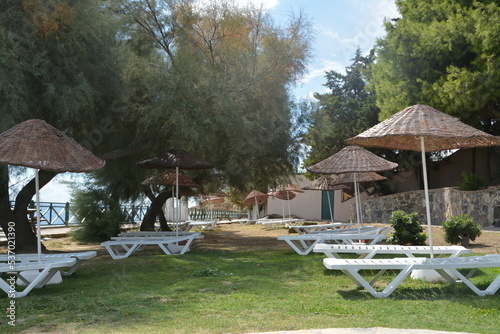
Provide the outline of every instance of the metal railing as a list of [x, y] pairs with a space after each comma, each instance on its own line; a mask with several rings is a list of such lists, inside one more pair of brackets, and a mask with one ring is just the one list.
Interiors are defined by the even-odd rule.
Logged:
[[204, 209], [190, 208], [188, 212], [190, 220], [205, 220], [223, 218], [239, 218], [244, 215], [246, 215], [246, 212], [238, 211], [234, 211], [210, 209]]
[[[40, 202], [40, 209], [41, 213], [40, 217], [42, 226], [62, 226], [75, 225], [80, 223], [75, 214], [76, 209], [69, 202], [65, 203], [47, 202]], [[213, 218], [238, 218], [247, 213], [239, 211], [217, 210], [191, 208], [188, 211], [189, 220], [205, 220]], [[121, 205], [122, 211], [125, 216], [125, 223], [133, 223], [142, 222], [143, 218], [147, 211], [148, 207], [147, 205]], [[15, 202], [11, 202], [12, 207]], [[29, 207], [34, 209], [34, 205]]]

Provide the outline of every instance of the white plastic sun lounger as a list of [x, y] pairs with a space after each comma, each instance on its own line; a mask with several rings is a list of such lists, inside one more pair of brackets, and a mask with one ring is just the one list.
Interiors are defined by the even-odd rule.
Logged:
[[231, 219], [219, 220], [215, 223], [219, 224], [223, 224], [238, 223], [241, 225], [249, 225], [256, 222], [257, 221], [253, 219], [243, 218], [239, 218], [237, 219]]
[[[200, 239], [204, 237], [199, 233], [175, 237], [176, 236], [154, 237], [120, 237], [112, 238], [112, 240], [101, 243], [101, 246], [106, 248], [108, 252], [113, 259], [121, 259], [126, 258], [136, 251], [141, 249], [145, 246], [150, 245], [157, 245], [167, 255], [183, 254], [189, 251], [189, 247], [194, 239]], [[181, 245], [183, 242], [186, 244]]]
[[[18, 298], [26, 296], [33, 288], [41, 288], [58, 272], [64, 269], [73, 267], [76, 263], [76, 258], [63, 258], [65, 259], [53, 260], [55, 261], [46, 260], [39, 262], [0, 263], [0, 274], [2, 274], [0, 278], [0, 288], [7, 294], [9, 298]], [[16, 291], [16, 279], [22, 280], [27, 285], [22, 291]], [[22, 276], [24, 272], [36, 273], [36, 277], [31, 281]]]
[[130, 231], [128, 232], [123, 232], [118, 234], [118, 237], [166, 237], [179, 236], [192, 235], [199, 236], [201, 232], [187, 231], [134, 231]]
[[312, 225], [290, 226], [290, 230], [301, 234], [305, 233], [309, 233], [321, 231], [335, 231], [340, 230], [347, 227], [351, 227], [353, 224], [349, 223], [345, 223], [337, 222], [339, 223], [318, 224]]
[[[500, 288], [500, 273], [486, 289], [481, 290], [472, 283], [469, 279], [471, 275], [476, 269], [494, 267], [500, 267], [500, 255], [487, 255], [485, 256], [457, 257], [441, 258], [422, 258], [424, 257], [385, 259], [355, 259], [351, 260], [345, 259], [327, 258], [323, 259], [323, 264], [327, 269], [336, 270], [340, 270], [353, 280], [358, 286], [364, 288], [375, 297], [388, 297], [414, 269], [431, 269], [436, 271], [448, 282], [452, 284], [457, 282], [461, 282], [465, 284], [479, 296], [492, 295]], [[378, 291], [373, 288], [374, 283], [380, 278], [379, 273], [369, 282], [361, 276], [359, 270], [372, 270], [376, 271], [395, 270], [400, 270], [400, 272], [386, 287], [383, 291]], [[458, 269], [472, 269], [471, 273], [466, 276], [459, 272]], [[452, 276], [458, 277], [459, 281], [455, 280]]]
[[188, 221], [188, 223], [189, 229], [193, 228], [197, 228], [201, 230], [207, 230], [212, 229], [216, 227], [216, 221], [214, 220], [209, 220], [205, 221], [199, 220], [201, 221]]
[[256, 224], [265, 225], [272, 229], [275, 229], [282, 225], [295, 226], [305, 221], [305, 219], [293, 218], [288, 218], [272, 219], [265, 218], [261, 219], [257, 219]]
[[[338, 245], [319, 243], [314, 246], [313, 252], [318, 253], [323, 253], [328, 257], [341, 259], [341, 253], [359, 254], [359, 259], [369, 259], [378, 254], [392, 254], [405, 255], [408, 257], [415, 257], [415, 255], [428, 255], [431, 253], [430, 246], [412, 246], [390, 245]], [[447, 255], [451, 257], [456, 257], [465, 254], [470, 254], [472, 251], [462, 246], [434, 246], [433, 249], [434, 254], [440, 255], [440, 257]]]
[[362, 226], [364, 227], [353, 227], [341, 229], [332, 230], [314, 231], [309, 232], [312, 233], [351, 233], [349, 234], [358, 233], [362, 233], [367, 234], [367, 233], [371, 234], [382, 233], [388, 234], [387, 233], [393, 229], [389, 227], [387, 227]]
[[[65, 276], [69, 276], [73, 274], [81, 265], [85, 261], [94, 258], [98, 253], [94, 251], [84, 251], [86, 252], [63, 253], [45, 254], [41, 254], [41, 261], [55, 261], [62, 260], [68, 258], [72, 258], [76, 259], [75, 264], [67, 270], [61, 270], [61, 274]], [[29, 254], [18, 254], [14, 255], [15, 260], [22, 263], [33, 262], [38, 262], [38, 254], [31, 253]], [[5, 254], [0, 254], [0, 262], [5, 262], [9, 261], [9, 256]]]
[[276, 239], [287, 242], [299, 255], [307, 255], [312, 251], [316, 244], [320, 243], [329, 242], [337, 244], [358, 244], [367, 241], [371, 245], [376, 244], [387, 239], [387, 235], [383, 233], [378, 234], [364, 233], [359, 234], [357, 233], [352, 234], [346, 233], [315, 233], [295, 235], [290, 235], [280, 236]]

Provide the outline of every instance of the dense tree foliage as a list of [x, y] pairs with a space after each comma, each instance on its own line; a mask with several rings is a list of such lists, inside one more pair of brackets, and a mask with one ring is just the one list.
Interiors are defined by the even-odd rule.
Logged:
[[301, 16], [292, 18], [288, 27], [277, 27], [268, 15], [255, 8], [237, 8], [230, 2], [214, 1], [202, 9], [196, 6], [196, 2], [186, 1], [171, 1], [157, 2], [144, 0], [140, 1], [122, 1], [125, 12], [133, 17], [136, 27], [149, 35], [164, 53], [163, 76], [158, 83], [161, 87], [157, 96], [157, 111], [146, 116], [144, 120], [150, 127], [159, 130], [154, 132], [163, 143], [155, 148], [156, 154], [176, 146], [198, 154], [216, 166], [219, 175], [231, 187], [244, 189], [255, 183], [267, 184], [293, 171], [292, 166], [297, 162], [295, 137], [293, 132], [296, 106], [291, 103], [290, 86], [304, 73], [310, 50], [310, 36], [308, 23]]
[[323, 94], [315, 93], [315, 97], [318, 101], [318, 109], [311, 114], [311, 121], [308, 132], [303, 141], [310, 149], [309, 154], [304, 163], [306, 167], [316, 163], [336, 153], [346, 146], [345, 140], [359, 133], [376, 124], [379, 111], [375, 104], [375, 96], [369, 87], [370, 68], [374, 60], [373, 51], [367, 57], [363, 56], [358, 48], [350, 66], [346, 68], [345, 74], [334, 71], [328, 71], [325, 76], [327, 81], [324, 85], [331, 91]]
[[410, 105], [418, 103], [430, 105], [442, 111], [458, 117], [463, 121], [494, 135], [500, 134], [500, 125], [498, 121], [500, 114], [500, 72], [498, 66], [500, 59], [500, 10], [498, 1], [480, 1], [464, 0], [460, 1], [438, 0], [421, 1], [415, 0], [396, 1], [401, 17], [386, 23], [387, 36], [378, 41], [376, 48], [377, 60], [372, 73], [377, 95], [377, 104], [381, 110], [380, 119], [384, 119]]
[[[107, 124], [103, 124], [100, 120], [113, 118], [110, 106], [112, 102], [120, 93], [121, 86], [120, 73], [120, 59], [115, 41], [116, 31], [115, 20], [101, 7], [102, 1], [88, 0], [63, 1], [59, 0], [37, 1], [4, 0], [0, 4], [0, 114], [2, 118], [0, 129], [3, 131], [27, 119], [40, 118], [65, 132], [92, 150], [98, 151], [98, 145], [90, 145], [87, 138], [93, 129], [108, 129]], [[8, 221], [16, 221], [16, 251], [31, 251], [35, 249], [34, 237], [26, 217], [26, 209], [35, 192], [34, 181], [29, 182], [17, 195], [15, 208], [11, 210], [9, 202], [9, 176], [6, 166], [1, 166], [0, 222], [4, 230]], [[41, 171], [41, 187], [51, 180], [56, 174]]]
[[[382, 120], [407, 107], [418, 103], [427, 104], [441, 111], [457, 117], [464, 122], [488, 133], [500, 135], [500, 90], [498, 65], [500, 60], [500, 14], [499, 1], [487, 0], [483, 1], [463, 0], [459, 1], [439, 0], [420, 1], [416, 0], [401, 0], [396, 1], [401, 17], [386, 21], [386, 36], [376, 43], [376, 62], [373, 67], [372, 81], [375, 87], [377, 106], [382, 110], [378, 118]], [[409, 165], [416, 160], [410, 156], [398, 159], [400, 166]], [[489, 182], [495, 179], [494, 171], [489, 169]], [[490, 149], [486, 166], [490, 166], [489, 160], [495, 153]]]

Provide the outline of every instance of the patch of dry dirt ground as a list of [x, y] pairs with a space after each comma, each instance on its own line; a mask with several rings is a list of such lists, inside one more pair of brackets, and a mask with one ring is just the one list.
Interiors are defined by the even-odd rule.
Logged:
[[[222, 250], [235, 251], [264, 250], [294, 252], [285, 242], [276, 240], [278, 236], [289, 234], [288, 229], [283, 228], [275, 229], [267, 229], [261, 225], [242, 225], [234, 223], [232, 224], [224, 224], [211, 231], [203, 231], [204, 239], [196, 240], [193, 244], [192, 249], [201, 250]], [[84, 244], [73, 241], [68, 237], [56, 238], [43, 242], [49, 251], [72, 251], [95, 250], [103, 254], [107, 254], [104, 248], [100, 247], [98, 243], [94, 244]], [[473, 242], [471, 242], [470, 248], [473, 253], [485, 253], [489, 254], [500, 253], [500, 228], [495, 231], [483, 231], [482, 235]], [[433, 229], [433, 235], [434, 245], [446, 245], [443, 238], [442, 228], [436, 225]], [[156, 248], [157, 252], [161, 253], [160, 249]]]

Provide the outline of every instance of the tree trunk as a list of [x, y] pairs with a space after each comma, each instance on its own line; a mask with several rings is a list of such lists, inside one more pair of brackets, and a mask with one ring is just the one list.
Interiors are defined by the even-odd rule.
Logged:
[[[0, 222], [5, 235], [9, 238], [9, 225], [14, 228], [15, 238], [14, 237], [15, 245], [14, 249], [16, 253], [33, 253], [37, 252], [37, 236], [33, 231], [27, 216], [27, 209], [29, 204], [36, 192], [35, 185], [35, 179], [33, 179], [21, 189], [16, 198], [15, 205], [13, 211], [10, 207], [8, 188], [8, 167], [2, 167], [0, 179], [0, 208], [2, 215]], [[39, 184], [41, 188], [53, 179], [58, 174], [54, 172], [39, 171]], [[42, 252], [45, 248], [42, 243]]]
[[171, 197], [171, 192], [170, 190], [162, 192], [157, 196], [155, 198], [152, 194], [149, 189], [146, 194], [151, 201], [151, 203], [145, 215], [141, 224], [140, 231], [154, 231], [154, 224], [156, 220], [156, 217], [160, 215], [163, 216], [163, 225], [160, 217], [160, 222], [162, 230], [170, 230], [167, 225], [165, 219], [163, 215], [162, 207], [167, 199]]
[[163, 211], [161, 207], [160, 207], [157, 213], [157, 217], [160, 223], [161, 232], [162, 231], [171, 231], [170, 227], [168, 225]]

